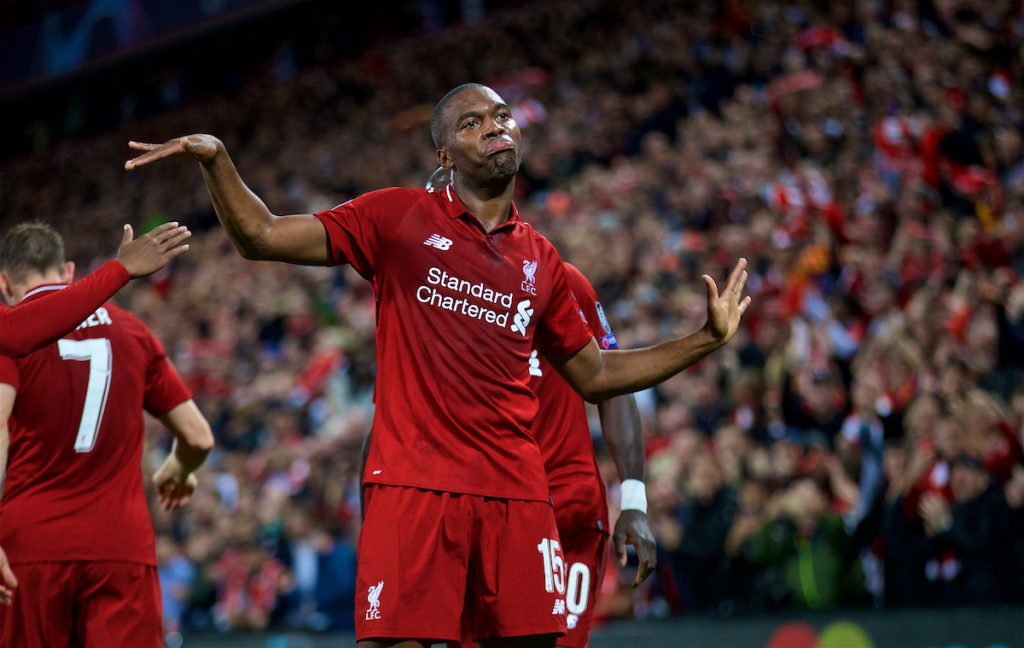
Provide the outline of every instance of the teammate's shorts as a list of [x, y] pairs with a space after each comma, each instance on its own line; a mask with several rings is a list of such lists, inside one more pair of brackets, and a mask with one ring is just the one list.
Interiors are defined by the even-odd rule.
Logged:
[[115, 646], [158, 648], [163, 646], [161, 594], [156, 567], [136, 563], [105, 561], [81, 561], [75, 562], [33, 563], [13, 564], [12, 570], [19, 581], [11, 605], [0, 605], [0, 646], [32, 647], [79, 646], [86, 648], [109, 648]]
[[608, 561], [609, 539], [608, 533], [594, 528], [563, 529], [562, 541], [567, 569], [566, 596], [568, 633], [557, 640], [557, 645], [572, 648], [584, 648], [588, 643], [593, 620], [596, 598], [601, 586]]
[[565, 577], [566, 572], [551, 506], [545, 502], [512, 500], [384, 485], [369, 485], [365, 492], [366, 516], [359, 540], [355, 619], [357, 639], [389, 638], [459, 640], [463, 620], [470, 625], [472, 639], [565, 633], [566, 627]]

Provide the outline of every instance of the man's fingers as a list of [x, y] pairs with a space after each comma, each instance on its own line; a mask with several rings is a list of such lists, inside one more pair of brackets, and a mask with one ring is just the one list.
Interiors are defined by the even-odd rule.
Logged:
[[6, 588], [16, 588], [18, 585], [18, 581], [10, 567], [9, 563], [5, 560], [0, 566], [0, 577], [2, 577], [3, 583]]
[[656, 567], [657, 563], [656, 549], [654, 543], [648, 540], [640, 539], [634, 545], [637, 551], [639, 562], [636, 578], [633, 586], [637, 587], [652, 574]]
[[615, 553], [621, 566], [626, 566], [628, 558], [625, 543], [625, 537], [621, 534], [615, 533], [613, 536], [613, 545]]
[[741, 316], [744, 314], [751, 303], [752, 299], [749, 295], [739, 304], [739, 312]]
[[129, 141], [128, 146], [135, 150], [140, 150], [147, 151], [154, 150], [162, 146], [162, 144], [148, 143], [132, 141]]
[[[146, 145], [139, 143], [135, 143], [138, 150], [146, 150], [147, 152], [137, 157], [127, 161], [125, 164], [125, 170], [132, 170], [139, 167], [186, 151], [188, 143], [185, 137], [163, 145]], [[151, 146], [155, 148], [148, 148]]]
[[154, 238], [164, 235], [173, 230], [179, 227], [179, 223], [175, 221], [164, 223], [152, 229], [147, 235], [148, 236]]
[[129, 243], [133, 240], [133, 230], [130, 224], [125, 224], [123, 230], [123, 234], [121, 244], [122, 246]]
[[719, 296], [717, 286], [713, 279], [707, 274], [701, 276], [707, 287], [709, 304], [718, 300]]
[[148, 235], [158, 246], [183, 231], [188, 229], [186, 226], [181, 226], [176, 222], [171, 222], [163, 224], [151, 231]]
[[158, 244], [158, 248], [161, 252], [165, 252], [182, 244], [186, 240], [191, 237], [191, 232], [186, 228], [183, 227], [179, 230], [175, 230], [170, 237]]
[[732, 294], [734, 299], [737, 301], [739, 300], [739, 296], [742, 295], [744, 288], [748, 278], [748, 273], [745, 269], [741, 274], [738, 282]]
[[173, 249], [164, 253], [171, 259], [175, 258], [188, 251], [191, 247], [187, 244], [185, 244]]
[[744, 271], [747, 263], [745, 258], [740, 258], [733, 270], [730, 274], [724, 290], [725, 294], [735, 290], [740, 277]]

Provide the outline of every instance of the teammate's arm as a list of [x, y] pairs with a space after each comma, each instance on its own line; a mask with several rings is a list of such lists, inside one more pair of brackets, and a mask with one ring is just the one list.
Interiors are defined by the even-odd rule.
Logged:
[[243, 257], [256, 260], [272, 260], [311, 265], [329, 265], [332, 261], [326, 233], [320, 221], [310, 214], [275, 216], [267, 207], [243, 182], [221, 141], [210, 135], [197, 134], [174, 139], [162, 144], [129, 142], [130, 147], [144, 153], [126, 162], [126, 171], [172, 156], [191, 158], [199, 163], [216, 213], [225, 230]]
[[[2, 497], [3, 488], [5, 483], [9, 444], [9, 433], [8, 422], [13, 409], [16, 393], [15, 387], [0, 382], [0, 497]], [[2, 548], [0, 548], [0, 603], [9, 604], [18, 585], [17, 579], [11, 570], [9, 562]]]
[[651, 387], [673, 376], [702, 359], [728, 342], [736, 332], [743, 314], [750, 304], [750, 296], [740, 299], [747, 279], [746, 260], [741, 258], [730, 275], [725, 288], [720, 295], [715, 281], [709, 275], [702, 275], [708, 290], [707, 321], [704, 327], [689, 336], [642, 349], [602, 351], [594, 340], [567, 359], [549, 358], [566, 380], [589, 402], [599, 402], [620, 394], [630, 393]]
[[156, 489], [161, 507], [166, 511], [186, 505], [199, 484], [194, 473], [202, 465], [214, 446], [214, 438], [208, 423], [191, 398], [158, 418], [175, 437], [172, 451], [165, 461], [153, 476], [153, 482]]
[[131, 226], [126, 224], [115, 262], [109, 261], [88, 276], [62, 290], [53, 292], [11, 310], [0, 305], [0, 355], [17, 358], [26, 355], [55, 341], [73, 330], [131, 279], [147, 276], [166, 265], [170, 260], [186, 251], [189, 245], [183, 243], [191, 234], [186, 227], [173, 223], [166, 223], [138, 239], [133, 240]]
[[627, 561], [626, 545], [633, 545], [637, 552], [639, 565], [634, 584], [635, 588], [652, 573], [657, 564], [655, 539], [648, 525], [646, 510], [646, 497], [644, 489], [645, 457], [642, 425], [634, 397], [630, 394], [616, 397], [599, 403], [598, 408], [604, 440], [616, 464], [624, 494], [631, 488], [639, 491], [623, 498], [620, 514], [616, 521], [612, 537], [614, 548], [620, 564], [624, 566]]

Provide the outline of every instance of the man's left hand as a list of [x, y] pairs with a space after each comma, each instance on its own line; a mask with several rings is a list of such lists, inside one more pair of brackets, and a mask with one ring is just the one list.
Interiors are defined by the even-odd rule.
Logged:
[[627, 562], [627, 554], [626, 545], [634, 545], [639, 561], [638, 571], [633, 585], [634, 589], [647, 578], [654, 570], [657, 564], [656, 549], [656, 541], [648, 525], [647, 515], [640, 510], [623, 510], [616, 522], [612, 538], [614, 549], [620, 565], [625, 566]]
[[708, 275], [702, 275], [708, 292], [707, 319], [706, 327], [711, 336], [722, 344], [726, 343], [735, 335], [741, 319], [751, 302], [751, 297], [747, 296], [740, 301], [748, 276], [746, 269], [747, 263], [746, 259], [741, 258], [731, 272], [724, 290], [720, 293], [714, 280]]

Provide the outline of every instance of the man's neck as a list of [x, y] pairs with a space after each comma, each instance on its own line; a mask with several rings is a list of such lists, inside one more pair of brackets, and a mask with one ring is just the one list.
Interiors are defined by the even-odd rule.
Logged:
[[476, 218], [488, 233], [508, 220], [511, 214], [511, 205], [515, 184], [515, 177], [510, 178], [506, 183], [492, 187], [476, 185], [463, 174], [455, 173], [453, 188], [468, 212]]
[[16, 285], [10, 285], [12, 303], [16, 304], [23, 300], [27, 295], [37, 288], [42, 286], [62, 284], [67, 283], [66, 279], [57, 273], [50, 273], [46, 275], [34, 274], [28, 277], [23, 281]]

